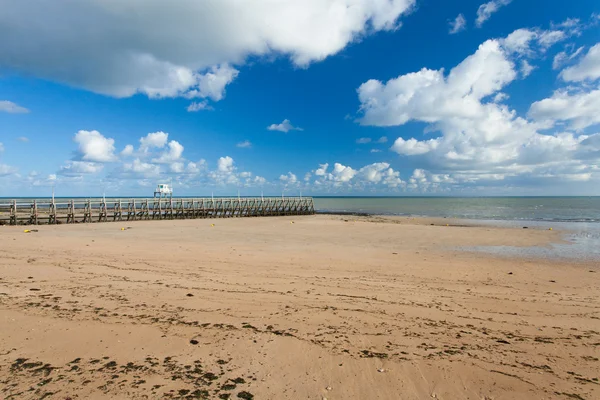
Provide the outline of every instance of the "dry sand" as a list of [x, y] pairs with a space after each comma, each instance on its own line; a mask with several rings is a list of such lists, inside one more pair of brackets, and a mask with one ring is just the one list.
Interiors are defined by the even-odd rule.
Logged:
[[25, 234], [22, 227], [0, 227], [0, 399], [184, 398], [309, 399], [600, 399], [600, 270], [594, 265], [530, 259], [500, 258], [489, 255], [455, 251], [453, 245], [546, 245], [561, 238], [557, 231], [455, 226], [456, 221], [324, 216], [241, 219], [140, 222], [38, 227], [38, 232]]

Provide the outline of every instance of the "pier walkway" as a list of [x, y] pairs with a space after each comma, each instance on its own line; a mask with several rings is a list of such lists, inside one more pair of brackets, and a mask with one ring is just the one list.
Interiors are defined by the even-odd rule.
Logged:
[[178, 219], [218, 218], [299, 215], [311, 215], [315, 213], [313, 199], [309, 197], [244, 197], [240, 198], [148, 198], [116, 199], [112, 198], [86, 199], [0, 200], [0, 225], [27, 225], [121, 221]]

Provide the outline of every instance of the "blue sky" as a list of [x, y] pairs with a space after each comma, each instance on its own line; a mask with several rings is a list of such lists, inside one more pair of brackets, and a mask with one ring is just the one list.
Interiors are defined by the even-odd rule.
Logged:
[[0, 191], [0, 196], [46, 196], [54, 185], [58, 195], [147, 195], [160, 182], [173, 182], [177, 195], [286, 193], [324, 195], [600, 195], [600, 7], [596, 1], [522, 0], [465, 1], [423, 0], [258, 0], [247, 6], [234, 1], [187, 0], [175, 3], [157, 0], [113, 2], [83, 0], [73, 5], [36, 0], [28, 2], [6, 2], [0, 21]]

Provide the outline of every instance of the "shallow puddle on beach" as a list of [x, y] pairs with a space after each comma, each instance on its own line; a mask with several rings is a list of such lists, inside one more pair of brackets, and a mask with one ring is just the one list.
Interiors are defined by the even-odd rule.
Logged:
[[575, 222], [570, 223], [564, 222], [520, 221], [485, 221], [485, 223], [494, 226], [515, 227], [522, 225], [521, 229], [553, 229], [562, 232], [563, 243], [551, 243], [546, 246], [464, 246], [456, 248], [461, 251], [482, 252], [499, 256], [534, 258], [540, 258], [552, 260], [572, 260], [589, 261], [600, 260], [600, 224]]

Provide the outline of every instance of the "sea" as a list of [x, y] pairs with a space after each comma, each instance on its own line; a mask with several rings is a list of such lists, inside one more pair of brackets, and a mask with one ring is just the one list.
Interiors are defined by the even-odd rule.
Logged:
[[[479, 224], [534, 229], [552, 229], [562, 231], [565, 243], [552, 245], [548, 247], [530, 248], [500, 246], [485, 248], [466, 248], [462, 250], [491, 252], [503, 255], [526, 256], [591, 260], [598, 261], [600, 267], [600, 197], [320, 197], [313, 198], [317, 213], [378, 215], [451, 218], [464, 220]], [[21, 198], [17, 201], [26, 202], [32, 198]], [[0, 198], [0, 203], [6, 203], [7, 198]], [[106, 197], [108, 201], [115, 197]]]

